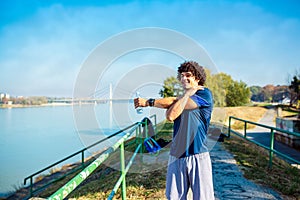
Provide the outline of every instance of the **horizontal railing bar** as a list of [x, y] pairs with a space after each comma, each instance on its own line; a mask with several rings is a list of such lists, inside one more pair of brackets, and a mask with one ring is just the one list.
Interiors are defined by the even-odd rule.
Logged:
[[131, 128], [136, 125], [140, 123], [138, 122], [137, 122], [133, 124], [121, 130], [120, 130], [113, 134], [108, 136], [108, 137], [105, 138], [93, 144], [88, 146], [88, 147], [85, 148], [86, 150], [94, 146], [107, 140], [121, 133], [130, 128]]
[[245, 121], [244, 122], [252, 124], [266, 128], [274, 130], [281, 132], [282, 132], [292, 135], [300, 137], [300, 133], [295, 132], [291, 132], [286, 130], [275, 127], [272, 127], [267, 125], [261, 124], [254, 122], [253, 122], [246, 120], [242, 119], [232, 116], [228, 117], [231, 118], [241, 121]]
[[84, 150], [81, 150], [77, 152], [72, 154], [72, 155], [69, 156], [65, 158], [61, 159], [61, 160], [54, 163], [49, 166], [44, 168], [45, 169], [40, 170], [37, 172], [29, 176], [24, 179], [24, 186], [26, 183], [26, 181], [32, 177], [33, 177], [39, 174], [44, 171], [53, 167], [60, 163], [65, 161], [68, 160], [68, 159], [73, 157], [78, 154], [82, 152]]
[[134, 126], [140, 123], [138, 122], [137, 122], [133, 124], [121, 130], [120, 130], [113, 134], [95, 143], [72, 154], [58, 161], [53, 164], [49, 165], [50, 166], [43, 168], [45, 169], [40, 170], [37, 172], [32, 174], [24, 179], [24, 185], [26, 184], [27, 180], [39, 174], [44, 171], [49, 169], [55, 166], [60, 163], [65, 161], [77, 155], [78, 154], [83, 152], [92, 147], [109, 139], [117, 135]]
[[67, 196], [81, 183], [95, 170], [109, 157], [109, 155], [117, 149], [132, 133], [134, 129], [130, 131], [119, 140], [112, 146], [109, 148], [94, 161], [89, 165], [62, 187], [49, 197], [48, 199], [52, 199], [54, 200], [63, 199]]
[[274, 153], [279, 155], [280, 156], [281, 156], [288, 159], [289, 160], [298, 164], [300, 164], [300, 161], [296, 160], [295, 159], [290, 157], [291, 156], [287, 156], [287, 155], [280, 152], [276, 150], [273, 150]]
[[250, 139], [246, 137], [246, 138], [241, 134], [238, 132], [231, 129], [231, 133], [232, 132], [236, 135], [244, 139], [246, 139], [246, 140], [256, 144], [257, 145], [262, 147], [270, 151], [270, 150], [276, 154], [277, 154], [289, 160], [298, 164], [300, 164], [300, 161], [296, 160], [295, 159], [290, 157], [287, 155], [280, 152], [274, 149], [272, 151], [271, 148], [260, 143], [256, 141]]

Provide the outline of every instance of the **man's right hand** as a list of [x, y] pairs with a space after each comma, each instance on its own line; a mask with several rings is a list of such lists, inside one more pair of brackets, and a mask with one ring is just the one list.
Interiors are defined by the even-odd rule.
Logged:
[[134, 104], [135, 108], [142, 107], [146, 107], [147, 105], [147, 100], [142, 98], [135, 98], [134, 100]]

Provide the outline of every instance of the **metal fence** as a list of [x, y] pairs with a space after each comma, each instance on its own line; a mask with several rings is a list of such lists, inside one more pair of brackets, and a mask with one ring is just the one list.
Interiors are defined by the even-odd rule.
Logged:
[[[115, 186], [110, 194], [108, 199], [112, 199], [120, 185], [122, 184], [122, 188], [121, 191], [123, 200], [126, 198], [126, 184], [125, 177], [136, 156], [138, 152], [142, 150], [143, 138], [139, 137], [141, 136], [142, 126], [144, 126], [145, 136], [148, 137], [147, 120], [145, 121], [137, 122], [103, 139], [64, 158], [50, 165], [39, 171], [32, 174], [24, 179], [24, 186], [29, 179], [31, 184], [29, 185], [30, 191], [29, 197], [31, 197], [38, 192], [43, 189], [63, 178], [73, 173], [77, 170], [82, 170], [78, 174], [62, 187], [52, 194], [48, 199], [63, 199], [67, 196], [81, 183], [101, 165], [109, 156], [119, 148], [120, 148], [120, 153], [121, 175]], [[79, 169], [75, 168], [62, 176], [58, 178], [52, 180], [48, 183], [40, 187], [34, 188], [33, 178], [50, 169], [59, 164], [77, 155], [81, 155], [81, 164]], [[119, 135], [124, 132], [126, 133], [113, 145], [100, 154], [98, 158], [91, 162], [85, 161], [85, 152], [89, 149], [109, 139]], [[132, 137], [133, 133], [135, 133], [135, 140], [138, 144], [130, 160], [125, 167], [124, 144], [128, 138]], [[156, 127], [156, 114], [149, 117], [154, 119], [154, 127]]]
[[[297, 164], [300, 164], [300, 161], [297, 160], [279, 151], [274, 149], [274, 140], [275, 132], [273, 131], [277, 131], [285, 133], [289, 135], [300, 137], [300, 134], [295, 132], [291, 132], [286, 130], [257, 123], [242, 119], [232, 116], [230, 116], [229, 119], [228, 133], [227, 137], [230, 137], [230, 134], [233, 133], [238, 136], [247, 140], [269, 151], [269, 165], [270, 169], [272, 167], [273, 159], [273, 155], [274, 153], [280, 156], [281, 157], [291, 161]], [[265, 128], [270, 130], [270, 142], [267, 146], [261, 143], [247, 137], [247, 133], [249, 133], [247, 129], [247, 124], [251, 124]], [[243, 130], [243, 134], [237, 131], [233, 130], [232, 129], [232, 120], [236, 120], [244, 122]]]

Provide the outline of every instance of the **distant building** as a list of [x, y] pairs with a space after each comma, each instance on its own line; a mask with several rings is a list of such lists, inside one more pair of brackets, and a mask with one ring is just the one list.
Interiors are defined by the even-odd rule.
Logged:
[[6, 95], [4, 93], [0, 93], [0, 100], [1, 102], [4, 97]]
[[290, 100], [291, 101], [289, 97], [284, 97], [286, 98], [282, 99], [281, 103], [284, 104], [290, 104]]
[[0, 93], [0, 101], [3, 102], [3, 99], [7, 99], [6, 100], [10, 99], [10, 95], [7, 93]]

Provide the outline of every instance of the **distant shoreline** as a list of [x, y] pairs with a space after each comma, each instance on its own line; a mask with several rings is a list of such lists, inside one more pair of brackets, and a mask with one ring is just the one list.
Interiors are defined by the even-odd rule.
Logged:
[[[16, 104], [0, 104], [0, 109], [3, 108], [1, 109], [14, 108], [23, 108], [38, 107], [42, 107], [59, 106], [65, 106], [82, 105], [95, 105], [95, 102], [90, 102], [78, 103], [74, 102], [76, 103], [65, 103], [61, 102], [63, 103], [50, 103], [35, 105]], [[101, 104], [103, 103], [99, 103], [97, 104]]]
[[10, 104], [12, 105], [4, 104], [0, 105], [0, 110], [1, 108], [3, 109], [18, 108], [24, 108], [39, 107], [57, 106], [70, 106], [74, 104], [66, 103], [46, 103], [48, 104], [32, 105], [16, 104]]

